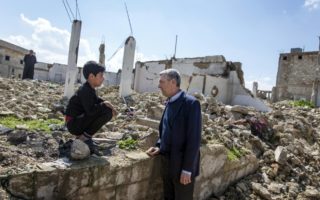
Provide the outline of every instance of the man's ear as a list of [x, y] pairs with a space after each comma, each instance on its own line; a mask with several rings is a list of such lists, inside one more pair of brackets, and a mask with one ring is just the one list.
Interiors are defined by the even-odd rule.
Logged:
[[174, 83], [172, 84], [176, 86], [177, 84], [176, 80], [175, 79], [171, 79], [171, 82]]

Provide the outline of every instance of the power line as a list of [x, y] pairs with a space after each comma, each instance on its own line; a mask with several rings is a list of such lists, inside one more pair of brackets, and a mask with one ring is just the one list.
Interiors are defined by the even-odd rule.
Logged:
[[72, 15], [73, 19], [75, 19], [74, 13], [72, 11], [70, 6], [68, 2], [68, 0], [65, 0], [67, 4], [69, 10]]
[[123, 41], [119, 47], [117, 49], [112, 55], [112, 57], [111, 55], [107, 61], [108, 62], [115, 56], [124, 45], [125, 43], [125, 41]]
[[65, 3], [64, 0], [62, 0], [64, 6], [70, 21], [72, 24], [72, 20], [67, 8]]
[[81, 17], [79, 8], [78, 4], [78, 0], [76, 0], [76, 8], [79, 15], [79, 19], [81, 20]]
[[131, 36], [133, 36], [133, 32], [131, 23], [128, 11], [126, 3], [124, 1], [125, 6], [128, 19], [131, 32]]
[[68, 15], [70, 21], [72, 24], [72, 21], [78, 19], [78, 15], [80, 20], [81, 20], [80, 9], [79, 10], [78, 0], [76, 0], [75, 16], [74, 13], [73, 11], [72, 13], [72, 10], [68, 1], [69, 0], [62, 0], [64, 7]]

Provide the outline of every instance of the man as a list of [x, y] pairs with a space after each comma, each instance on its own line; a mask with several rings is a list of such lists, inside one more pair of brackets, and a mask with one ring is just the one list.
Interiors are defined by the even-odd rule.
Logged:
[[169, 200], [188, 200], [193, 198], [193, 194], [195, 178], [199, 173], [200, 146], [201, 132], [201, 112], [200, 103], [193, 96], [187, 95], [184, 91], [180, 90], [181, 77], [178, 71], [174, 69], [168, 69], [161, 72], [160, 73], [159, 87], [163, 95], [168, 98], [160, 123], [159, 130], [160, 137], [155, 147], [149, 148], [146, 153], [151, 156], [161, 155], [161, 168], [163, 181], [164, 199]]
[[30, 53], [25, 55], [23, 60], [24, 62], [24, 66], [22, 79], [33, 79], [34, 75], [34, 66], [36, 62], [37, 62], [36, 57], [34, 54], [33, 50], [31, 50], [28, 52]]

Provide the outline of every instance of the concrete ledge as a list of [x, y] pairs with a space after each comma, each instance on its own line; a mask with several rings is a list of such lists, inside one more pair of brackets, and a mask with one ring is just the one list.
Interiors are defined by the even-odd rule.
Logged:
[[[129, 152], [126, 156], [99, 157], [91, 157], [87, 160], [72, 162], [65, 160], [59, 160], [55, 162], [38, 164], [35, 170], [30, 171], [5, 177], [1, 180], [3, 186], [8, 192], [17, 197], [25, 199], [41, 199], [45, 200], [62, 199], [115, 199], [119, 200], [124, 199], [162, 199], [162, 183], [159, 170], [160, 158], [150, 158], [143, 152]], [[227, 151], [223, 145], [207, 145], [201, 147], [201, 171], [195, 187], [194, 199], [206, 199], [213, 193], [218, 194], [222, 192], [231, 184], [243, 177], [255, 171], [258, 167], [258, 161], [253, 155], [243, 156], [240, 160], [230, 161], [227, 158]]]

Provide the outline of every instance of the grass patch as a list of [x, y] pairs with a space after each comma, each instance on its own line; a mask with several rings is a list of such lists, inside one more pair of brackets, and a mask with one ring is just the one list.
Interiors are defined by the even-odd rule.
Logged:
[[117, 143], [120, 149], [131, 150], [132, 150], [136, 149], [137, 145], [137, 141], [131, 138], [126, 138], [128, 139], [118, 141]]
[[233, 147], [229, 150], [228, 151], [227, 156], [228, 160], [233, 161], [233, 160], [237, 160], [243, 156], [244, 154], [245, 156], [245, 152], [243, 150], [235, 148], [236, 147]]
[[291, 101], [290, 104], [291, 105], [294, 107], [301, 107], [314, 108], [315, 106], [312, 102], [304, 100], [300, 100], [296, 101]]
[[0, 117], [0, 124], [1, 124], [6, 127], [14, 129], [17, 125], [26, 125], [28, 128], [28, 130], [39, 130], [47, 132], [51, 132], [49, 125], [54, 124], [58, 125], [62, 125], [64, 122], [64, 121], [56, 119], [49, 119], [45, 120], [41, 119], [35, 120], [25, 120], [19, 119], [13, 116], [7, 116], [5, 117]]

